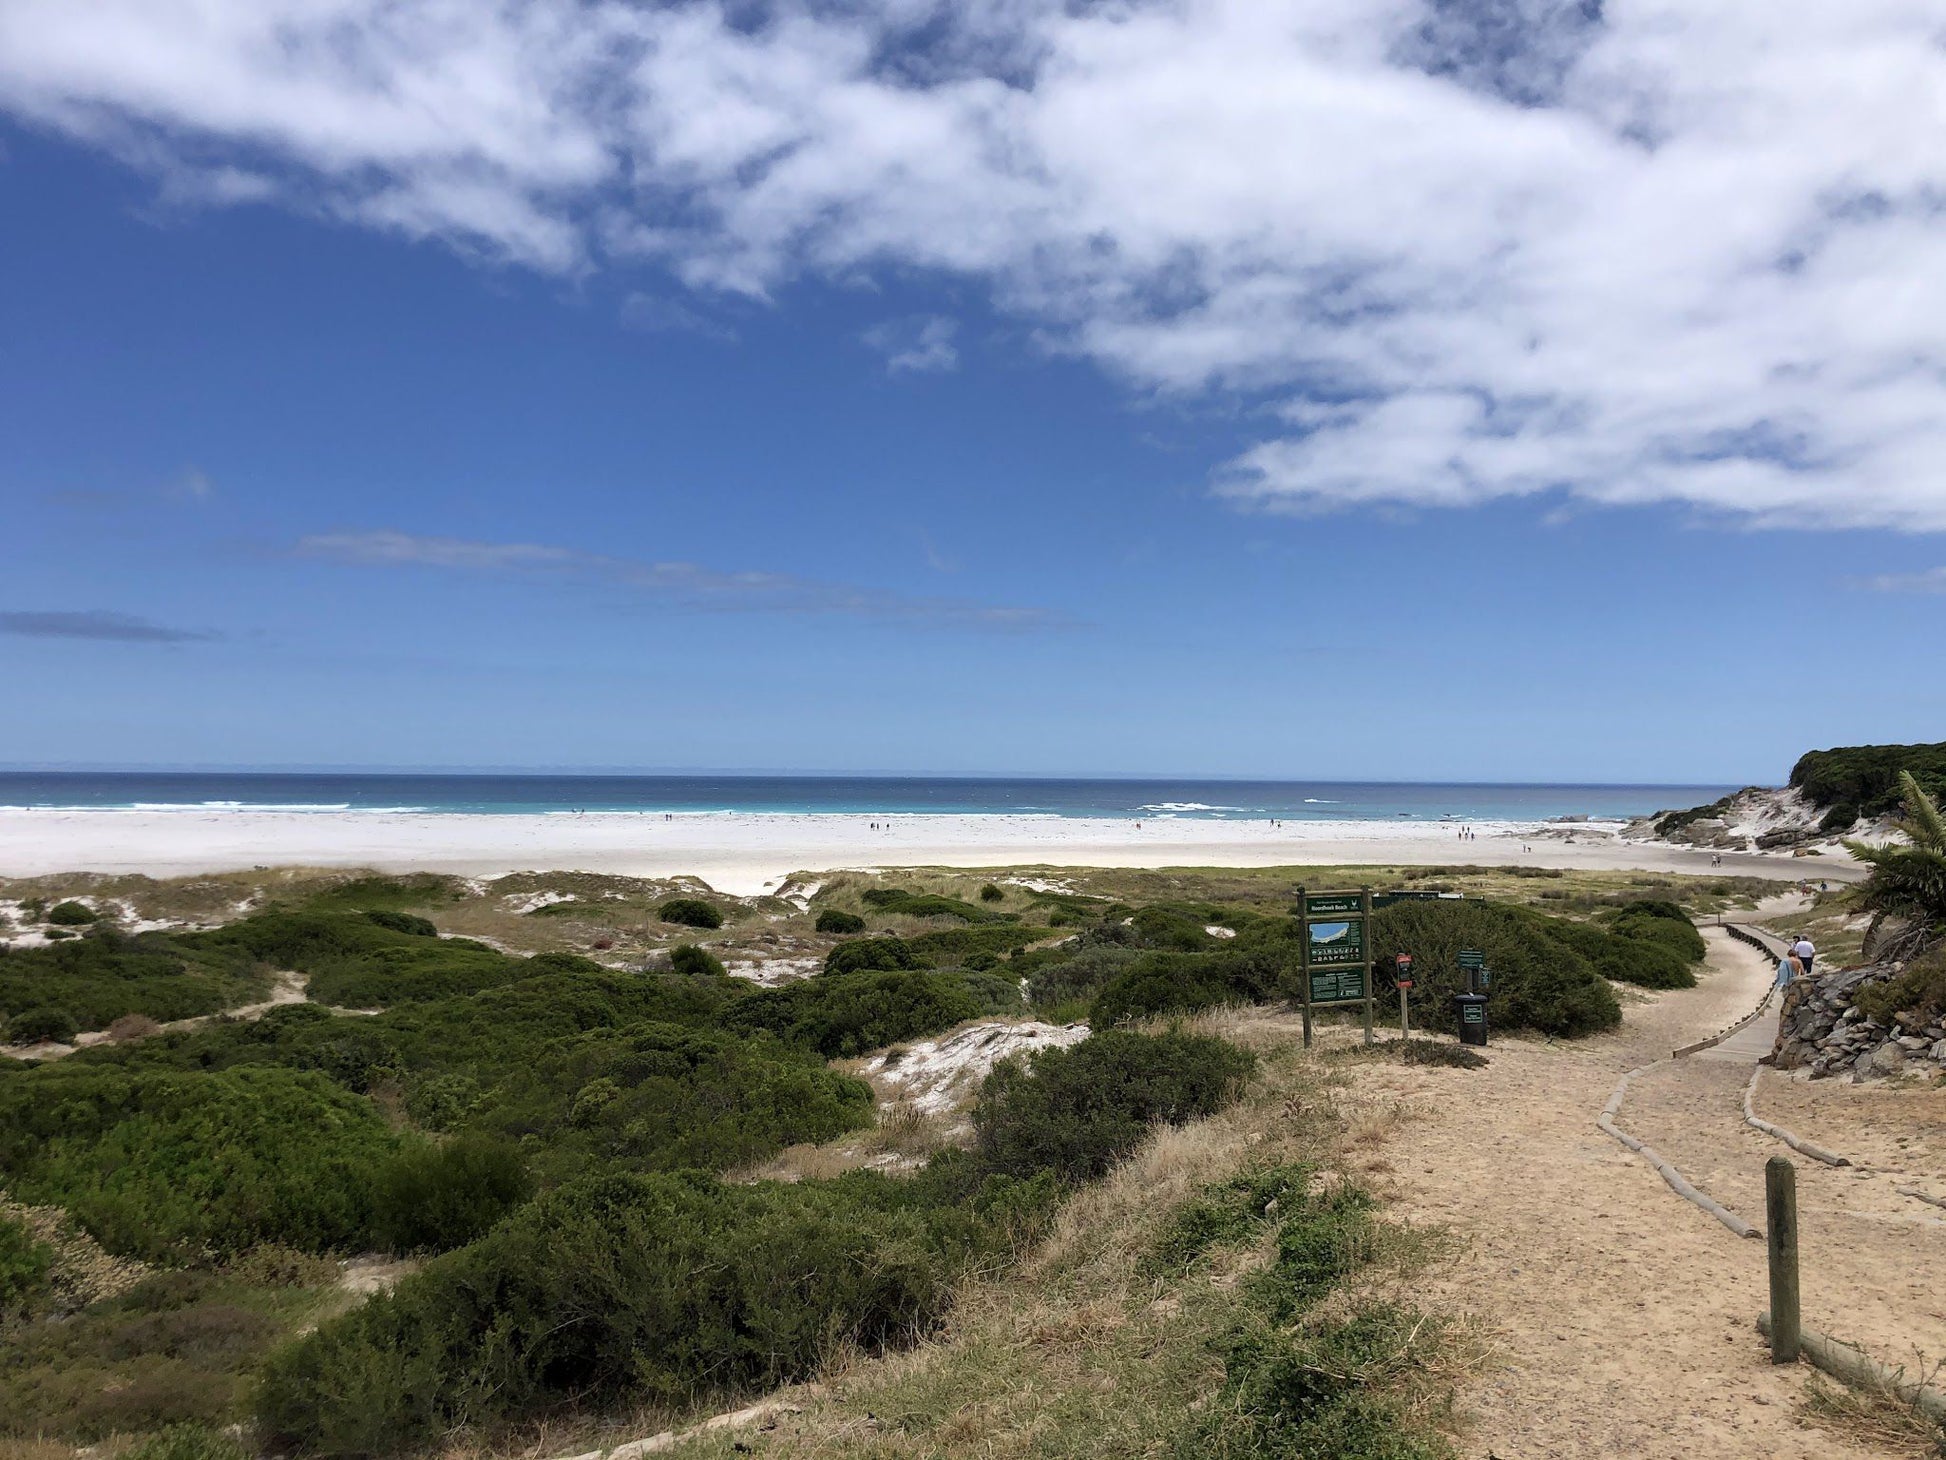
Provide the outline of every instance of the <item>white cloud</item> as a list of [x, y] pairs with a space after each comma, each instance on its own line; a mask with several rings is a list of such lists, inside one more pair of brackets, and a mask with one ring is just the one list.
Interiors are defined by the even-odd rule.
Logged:
[[958, 323], [949, 317], [928, 315], [885, 321], [866, 330], [861, 337], [863, 343], [883, 358], [887, 372], [891, 374], [944, 372], [956, 369], [958, 354], [954, 341]]
[[1906, 573], [1891, 573], [1868, 576], [1857, 581], [1855, 585], [1869, 590], [1895, 593], [1946, 594], [1946, 567], [1935, 568]]
[[307, 535], [293, 546], [298, 556], [361, 567], [422, 568], [536, 575], [621, 586], [691, 610], [826, 615], [993, 630], [1018, 631], [1070, 627], [1071, 621], [1050, 610], [903, 594], [762, 571], [723, 571], [683, 562], [649, 562], [539, 543], [498, 543], [376, 530]]
[[[1842, 5], [1552, 0], [1161, 0], [1082, 8], [1048, 0], [636, 5], [598, 0], [5, 0], [0, 5], [0, 107], [115, 152], [183, 198], [263, 197], [556, 272], [656, 263], [697, 289], [764, 295], [794, 276], [913, 268], [973, 277], [1046, 338], [1153, 392], [1226, 392], [1268, 408], [1264, 438], [1220, 473], [1223, 491], [1266, 507], [1453, 506], [1542, 495], [1610, 505], [1669, 502], [1750, 524], [1946, 530], [1946, 130], [1942, 0], [1852, 0]], [[933, 369], [950, 359], [951, 335], [911, 358]]]

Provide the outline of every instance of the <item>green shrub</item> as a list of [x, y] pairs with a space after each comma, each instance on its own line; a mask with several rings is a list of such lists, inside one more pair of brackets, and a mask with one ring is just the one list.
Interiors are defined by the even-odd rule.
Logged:
[[449, 1430], [586, 1402], [629, 1400], [685, 1405], [711, 1393], [759, 1391], [804, 1376], [839, 1344], [875, 1349], [914, 1337], [942, 1312], [955, 1278], [980, 1243], [982, 1222], [972, 1210], [918, 1210], [911, 1184], [860, 1174], [833, 1182], [729, 1185], [693, 1175], [603, 1177], [543, 1196], [474, 1245], [434, 1260], [391, 1291], [328, 1323], [270, 1360], [258, 1414], [272, 1441], [334, 1456], [371, 1456], [428, 1443]]
[[62, 1205], [110, 1252], [153, 1260], [178, 1260], [208, 1251], [234, 1253], [267, 1240], [314, 1252], [372, 1244], [373, 1180], [379, 1168], [402, 1144], [373, 1106], [329, 1084], [319, 1075], [269, 1067], [246, 1067], [217, 1072], [130, 1072], [68, 1060], [0, 1081], [0, 1181], [18, 1201]]
[[23, 1223], [11, 1217], [0, 1215], [0, 1319], [30, 1307], [45, 1289], [53, 1264], [53, 1251], [43, 1242], [39, 1241]]
[[438, 1146], [414, 1145], [401, 1149], [377, 1171], [374, 1228], [384, 1246], [395, 1252], [442, 1251], [461, 1246], [479, 1237], [533, 1193], [533, 1182], [517, 1149], [503, 1140], [469, 1133]]
[[260, 997], [268, 981], [257, 960], [237, 949], [196, 949], [187, 939], [197, 935], [123, 934], [107, 923], [98, 923], [85, 936], [48, 947], [10, 949], [0, 944], [0, 1013], [14, 1014], [47, 1005], [66, 1009], [82, 1028], [103, 1028], [122, 1015], [139, 1012], [162, 1022], [210, 1013]]
[[989, 911], [957, 899], [935, 894], [917, 893], [899, 889], [873, 888], [861, 893], [861, 899], [868, 907], [883, 913], [919, 918], [948, 917], [968, 923], [983, 923], [1014, 920], [1011, 915]]
[[1005, 894], [1000, 887], [992, 883], [987, 883], [980, 888], [978, 895], [981, 901], [991, 903], [1003, 901]]
[[985, 925], [935, 929], [904, 940], [909, 950], [921, 965], [947, 966], [965, 963], [976, 956], [1011, 953], [1045, 937], [1047, 930], [1039, 927], [1022, 927], [1010, 924]]
[[839, 908], [829, 907], [820, 910], [815, 923], [815, 931], [821, 934], [849, 935], [863, 932], [867, 926], [865, 919], [855, 914]]
[[1830, 807], [1822, 816], [1818, 824], [1819, 831], [1827, 835], [1836, 835], [1849, 830], [1860, 820], [1859, 806], [1852, 803], [1840, 803]]
[[870, 1087], [830, 1069], [810, 1052], [781, 1043], [764, 1031], [690, 1030], [662, 1023], [638, 1023], [616, 1028], [595, 1028], [527, 1049], [520, 1065], [503, 1070], [465, 1118], [468, 1126], [531, 1142], [542, 1174], [563, 1180], [598, 1168], [620, 1166], [635, 1170], [720, 1169], [770, 1156], [786, 1145], [824, 1140], [872, 1123]]
[[1292, 1163], [1249, 1171], [1208, 1187], [1176, 1210], [1152, 1249], [1146, 1264], [1152, 1270], [1177, 1274], [1214, 1249], [1242, 1243], [1302, 1204], [1314, 1167], [1307, 1163]]
[[272, 912], [258, 914], [210, 932], [187, 935], [178, 940], [199, 950], [236, 952], [273, 967], [305, 972], [310, 978], [310, 996], [323, 1004], [367, 1008], [448, 997], [508, 983], [533, 972], [530, 960], [502, 953], [475, 940], [428, 937], [383, 925], [362, 913]]
[[57, 926], [52, 926], [45, 929], [43, 936], [51, 942], [74, 939], [80, 936], [74, 929]]
[[839, 944], [827, 955], [823, 968], [824, 975], [836, 975], [871, 970], [895, 970], [920, 968], [924, 965], [911, 947], [901, 938], [888, 936], [850, 940]]
[[721, 911], [711, 903], [698, 898], [674, 898], [662, 903], [657, 910], [660, 919], [668, 923], [708, 930], [720, 928], [724, 921]]
[[982, 1009], [961, 977], [924, 970], [878, 970], [823, 976], [774, 989], [759, 990], [724, 1010], [723, 1027], [735, 1031], [769, 1030], [785, 1040], [807, 1046], [828, 1058], [849, 1057], [942, 1030], [978, 1015]]
[[1855, 1004], [1866, 1017], [1889, 1027], [1897, 1015], [1906, 1015], [1904, 1022], [1908, 1030], [1920, 1029], [1946, 1015], [1946, 943], [1912, 960], [1893, 978], [1860, 984], [1854, 995]]
[[1036, 963], [1026, 970], [1032, 996], [1037, 1004], [1050, 1005], [1078, 998], [1090, 998], [1142, 955], [1135, 949], [1109, 946], [1075, 947], [1070, 946], [1044, 955], [1051, 961]]
[[1370, 935], [1376, 964], [1388, 968], [1399, 952], [1414, 956], [1414, 1011], [1424, 1028], [1454, 1029], [1451, 995], [1463, 990], [1457, 955], [1467, 948], [1485, 953], [1490, 975], [1491, 1018], [1498, 1029], [1531, 1028], [1547, 1034], [1572, 1037], [1618, 1026], [1622, 1014], [1613, 990], [1587, 959], [1553, 933], [1544, 914], [1483, 901], [1442, 901], [1404, 902], [1378, 910], [1371, 919]]
[[420, 916], [390, 909], [369, 909], [363, 915], [370, 921], [380, 927], [412, 936], [427, 937], [438, 937], [438, 929], [432, 921]]
[[1946, 743], [1844, 747], [1805, 753], [1790, 771], [1789, 784], [1799, 789], [1817, 806], [1855, 805], [1861, 815], [1870, 817], [1895, 812], [1908, 797], [1900, 779], [1902, 773], [1911, 775], [1919, 787], [1935, 798], [1946, 795]]
[[1191, 1012], [1230, 1003], [1260, 1003], [1277, 989], [1286, 961], [1257, 953], [1225, 951], [1205, 954], [1159, 951], [1141, 954], [1097, 993], [1090, 1017], [1095, 1027], [1108, 1027], [1128, 1019], [1140, 1019], [1163, 1013]]
[[93, 909], [78, 901], [68, 900], [56, 904], [46, 913], [46, 921], [59, 926], [77, 927], [94, 924], [100, 915]]
[[53, 1007], [41, 1007], [26, 1010], [11, 1017], [7, 1026], [9, 1039], [18, 1044], [49, 1042], [65, 1043], [71, 1041], [78, 1032], [77, 1020], [67, 1010]]
[[720, 978], [727, 975], [722, 961], [712, 953], [694, 944], [678, 944], [670, 950], [671, 968], [676, 974], [689, 977], [701, 977]]
[[1100, 1032], [1072, 1047], [1042, 1050], [1028, 1058], [1003, 1061], [988, 1078], [974, 1107], [973, 1118], [978, 1156], [991, 1171], [1023, 1178], [1046, 1169], [1065, 1182], [1094, 1179], [1138, 1144], [1154, 1124], [1178, 1124], [1212, 1114], [1233, 1099], [1256, 1062], [1251, 1054], [1219, 1039], [1175, 1033], [1143, 1035], [1111, 1030]]
[[227, 1433], [201, 1424], [177, 1424], [142, 1439], [118, 1452], [116, 1460], [250, 1460], [250, 1455], [239, 1440]]
[[1695, 987], [1696, 978], [1684, 959], [1662, 943], [1639, 938], [1620, 936], [1595, 925], [1542, 917], [1536, 913], [1537, 923], [1545, 935], [1578, 953], [1603, 977], [1656, 990]]
[[1618, 936], [1646, 941], [1667, 949], [1685, 963], [1700, 963], [1707, 957], [1707, 946], [1701, 934], [1682, 910], [1667, 902], [1633, 902], [1623, 907], [1609, 922], [1609, 930]]

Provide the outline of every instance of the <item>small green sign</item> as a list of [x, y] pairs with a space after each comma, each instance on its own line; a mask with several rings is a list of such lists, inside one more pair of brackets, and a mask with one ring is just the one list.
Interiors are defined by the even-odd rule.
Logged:
[[1485, 1023], [1486, 1011], [1483, 1005], [1469, 1003], [1461, 1006], [1460, 1016], [1463, 1023], [1469, 1025], [1481, 1025]]
[[1364, 983], [1366, 970], [1363, 963], [1334, 967], [1313, 967], [1309, 973], [1310, 1003], [1319, 1004], [1362, 1001], [1365, 993]]
[[1366, 961], [1363, 919], [1340, 920], [1336, 919], [1325, 920], [1313, 919], [1308, 924], [1308, 963], [1313, 967], [1326, 966], [1363, 965]]
[[1362, 893], [1340, 893], [1315, 894], [1305, 897], [1305, 904], [1308, 914], [1315, 916], [1327, 914], [1360, 914], [1363, 910]]
[[1462, 970], [1477, 970], [1484, 969], [1486, 965], [1486, 960], [1483, 952], [1470, 950], [1462, 950], [1458, 955], [1458, 967]]

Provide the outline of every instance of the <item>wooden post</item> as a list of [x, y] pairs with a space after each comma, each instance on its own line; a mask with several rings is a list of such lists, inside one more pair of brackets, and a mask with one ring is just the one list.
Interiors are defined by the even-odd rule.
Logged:
[[1766, 1215], [1770, 1297], [1772, 1363], [1783, 1364], [1797, 1362], [1800, 1349], [1799, 1253], [1794, 1165], [1787, 1157], [1771, 1156], [1766, 1164]]
[[1409, 1042], [1410, 1038], [1409, 1011], [1409, 989], [1405, 987], [1399, 987], [1400, 1002], [1401, 1034], [1402, 1041]]
[[1302, 1003], [1302, 1046], [1307, 1050], [1312, 1047], [1313, 1035], [1309, 958], [1310, 934], [1308, 910], [1308, 891], [1301, 885], [1297, 890], [1297, 911], [1299, 924], [1300, 976]]
[[1372, 891], [1368, 886], [1361, 889], [1360, 918], [1359, 933], [1363, 944], [1364, 966], [1363, 1010], [1364, 1014], [1364, 1044], [1369, 1047], [1374, 1044], [1374, 991], [1373, 948], [1371, 938]]

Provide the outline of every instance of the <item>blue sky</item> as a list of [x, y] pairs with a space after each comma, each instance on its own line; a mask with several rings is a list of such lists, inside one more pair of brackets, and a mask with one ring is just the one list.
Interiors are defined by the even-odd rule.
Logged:
[[[1302, 175], [1245, 176], [1214, 200], [1204, 176], [1260, 165], [1248, 121], [1194, 112], [1209, 131], [1077, 156], [1074, 137], [1115, 127], [1117, 85], [1168, 96], [1261, 47], [1223, 5], [1172, 11], [1196, 34], [1160, 37], [1147, 72], [1047, 17], [946, 40], [856, 13], [782, 10], [732, 25], [706, 6], [678, 7], [690, 29], [643, 39], [639, 85], [673, 115], [624, 136], [587, 101], [571, 46], [549, 67], [477, 31], [400, 37], [371, 9], [342, 0], [373, 67], [310, 72], [295, 9], [269, 62], [259, 25], [270, 6], [210, 7], [154, 67], [94, 56], [58, 6], [13, 5], [0, 21], [0, 760], [12, 764], [533, 766], [1730, 782], [1775, 779], [1818, 744], [1941, 738], [1938, 224], [1901, 211], [1934, 158], [1870, 193], [1871, 99], [1888, 81], [1860, 70], [1854, 146], [1752, 180], [1703, 211], [1742, 240], [1737, 266], [1694, 256], [1698, 182], [1741, 127], [1645, 149], [1635, 208], [1603, 220], [1587, 180], [1613, 166], [1595, 123], [1627, 130], [1561, 76], [1622, 67], [1596, 43], [1534, 23], [1518, 80], [1325, 43], [1397, 23], [1392, 8], [1340, 7], [1342, 35], [1283, 37], [1295, 90], [1323, 75], [1375, 171], [1354, 185], [1299, 115], [1282, 142], [1317, 143]], [[1451, 159], [1379, 144], [1451, 113], [1477, 129], [1473, 186], [1552, 201], [1508, 240], [1453, 237], [1481, 224], [1439, 182]], [[1006, 73], [1041, 163], [999, 177], [956, 151], [983, 79]], [[454, 56], [501, 58], [465, 106], [406, 105]], [[1041, 49], [1100, 67], [1103, 92], [1076, 111]], [[921, 138], [895, 184], [861, 161], [860, 138]], [[748, 111], [770, 106], [803, 135], [735, 153]], [[1249, 215], [1251, 186], [1312, 189], [1298, 217]], [[1669, 279], [1719, 269], [1706, 328]], [[1072, 212], [1021, 196], [1067, 168]], [[868, 100], [889, 109], [862, 133], [831, 119]], [[775, 221], [813, 187], [842, 189], [788, 226]], [[1867, 188], [1870, 207], [1829, 203], [1832, 176]], [[524, 25], [576, 6], [513, 7]]]

